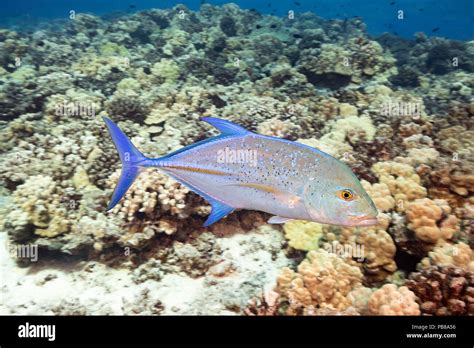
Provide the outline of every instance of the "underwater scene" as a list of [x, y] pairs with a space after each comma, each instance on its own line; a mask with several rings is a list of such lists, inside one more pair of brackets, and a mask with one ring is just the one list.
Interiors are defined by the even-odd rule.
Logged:
[[0, 5], [0, 315], [229, 315], [252, 316], [474, 316], [474, 4], [468, 1], [269, 1], [40, 1], [2, 1]]

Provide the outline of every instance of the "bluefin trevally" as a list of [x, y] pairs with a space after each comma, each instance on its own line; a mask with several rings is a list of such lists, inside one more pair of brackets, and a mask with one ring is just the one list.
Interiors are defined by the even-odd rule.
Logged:
[[377, 224], [377, 210], [373, 202], [351, 169], [344, 163], [322, 151], [299, 143], [275, 137], [259, 135], [229, 121], [211, 117], [200, 118], [220, 130], [221, 134], [193, 144], [159, 158], [148, 158], [139, 151], [117, 125], [108, 118], [103, 117], [122, 162], [122, 172], [107, 209], [112, 209], [122, 198], [142, 169], [149, 167], [156, 167], [204, 198], [212, 205], [212, 211], [203, 226], [209, 226], [237, 209], [246, 209], [266, 212], [273, 215], [268, 223], [283, 223], [292, 219], [308, 220], [322, 223], [346, 226], [367, 226]]

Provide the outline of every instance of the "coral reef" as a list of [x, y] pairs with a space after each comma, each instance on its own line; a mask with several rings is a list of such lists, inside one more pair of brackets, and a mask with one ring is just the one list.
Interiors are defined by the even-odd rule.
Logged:
[[[28, 31], [0, 30], [0, 227], [0, 239], [11, 246], [37, 246], [41, 257], [41, 270], [30, 260], [2, 259], [1, 268], [10, 279], [2, 289], [2, 314], [124, 314], [373, 315], [473, 315], [474, 213], [474, 103], [474, 44], [419, 34], [412, 41], [392, 34], [370, 37], [361, 18], [325, 20], [313, 13], [298, 13], [298, 20], [265, 15], [230, 4], [215, 7], [204, 2], [196, 12], [180, 4], [170, 9], [154, 9], [103, 17], [79, 13], [74, 20], [53, 22]], [[211, 207], [200, 197], [157, 170], [143, 171], [119, 204], [110, 212], [104, 211], [120, 172], [118, 157], [100, 117], [109, 115], [147, 156], [159, 157], [217, 133], [198, 119], [203, 116], [220, 116], [261, 134], [283, 138], [318, 148], [346, 163], [358, 177], [380, 212], [378, 226], [351, 228], [292, 220], [281, 227], [268, 226], [266, 213], [238, 211], [209, 228], [201, 227]], [[463, 57], [454, 66], [449, 57]]]

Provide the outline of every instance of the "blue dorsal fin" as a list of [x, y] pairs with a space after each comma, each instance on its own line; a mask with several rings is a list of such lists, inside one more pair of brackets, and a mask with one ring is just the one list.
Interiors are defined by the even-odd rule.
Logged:
[[250, 132], [244, 128], [232, 122], [217, 118], [211, 117], [203, 117], [200, 119], [210, 124], [216, 128], [224, 135], [242, 135], [246, 134]]
[[211, 200], [209, 201], [212, 205], [212, 209], [211, 213], [208, 217], [203, 226], [207, 227], [211, 225], [229, 214], [234, 210], [234, 208], [226, 205], [215, 200]]

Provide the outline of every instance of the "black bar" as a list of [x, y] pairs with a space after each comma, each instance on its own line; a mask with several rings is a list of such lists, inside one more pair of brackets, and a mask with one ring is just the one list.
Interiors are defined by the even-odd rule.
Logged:
[[[150, 317], [146, 316], [126, 317], [84, 316], [64, 317], [38, 316], [1, 316], [0, 321], [0, 344], [2, 348], [10, 345], [47, 344], [124, 344], [137, 345], [145, 342], [164, 344], [204, 344], [219, 343], [260, 344], [278, 343], [293, 346], [298, 343], [321, 344], [371, 344], [381, 346], [393, 344], [434, 346], [439, 345], [459, 346], [460, 345], [472, 347], [474, 322], [473, 317], [304, 317], [211, 317], [207, 316], [197, 317], [186, 316], [176, 317], [172, 316]], [[46, 338], [18, 338], [19, 326], [27, 323], [36, 325], [55, 324], [55, 339], [52, 343]], [[408, 338], [406, 334], [455, 334], [456, 338]]]

